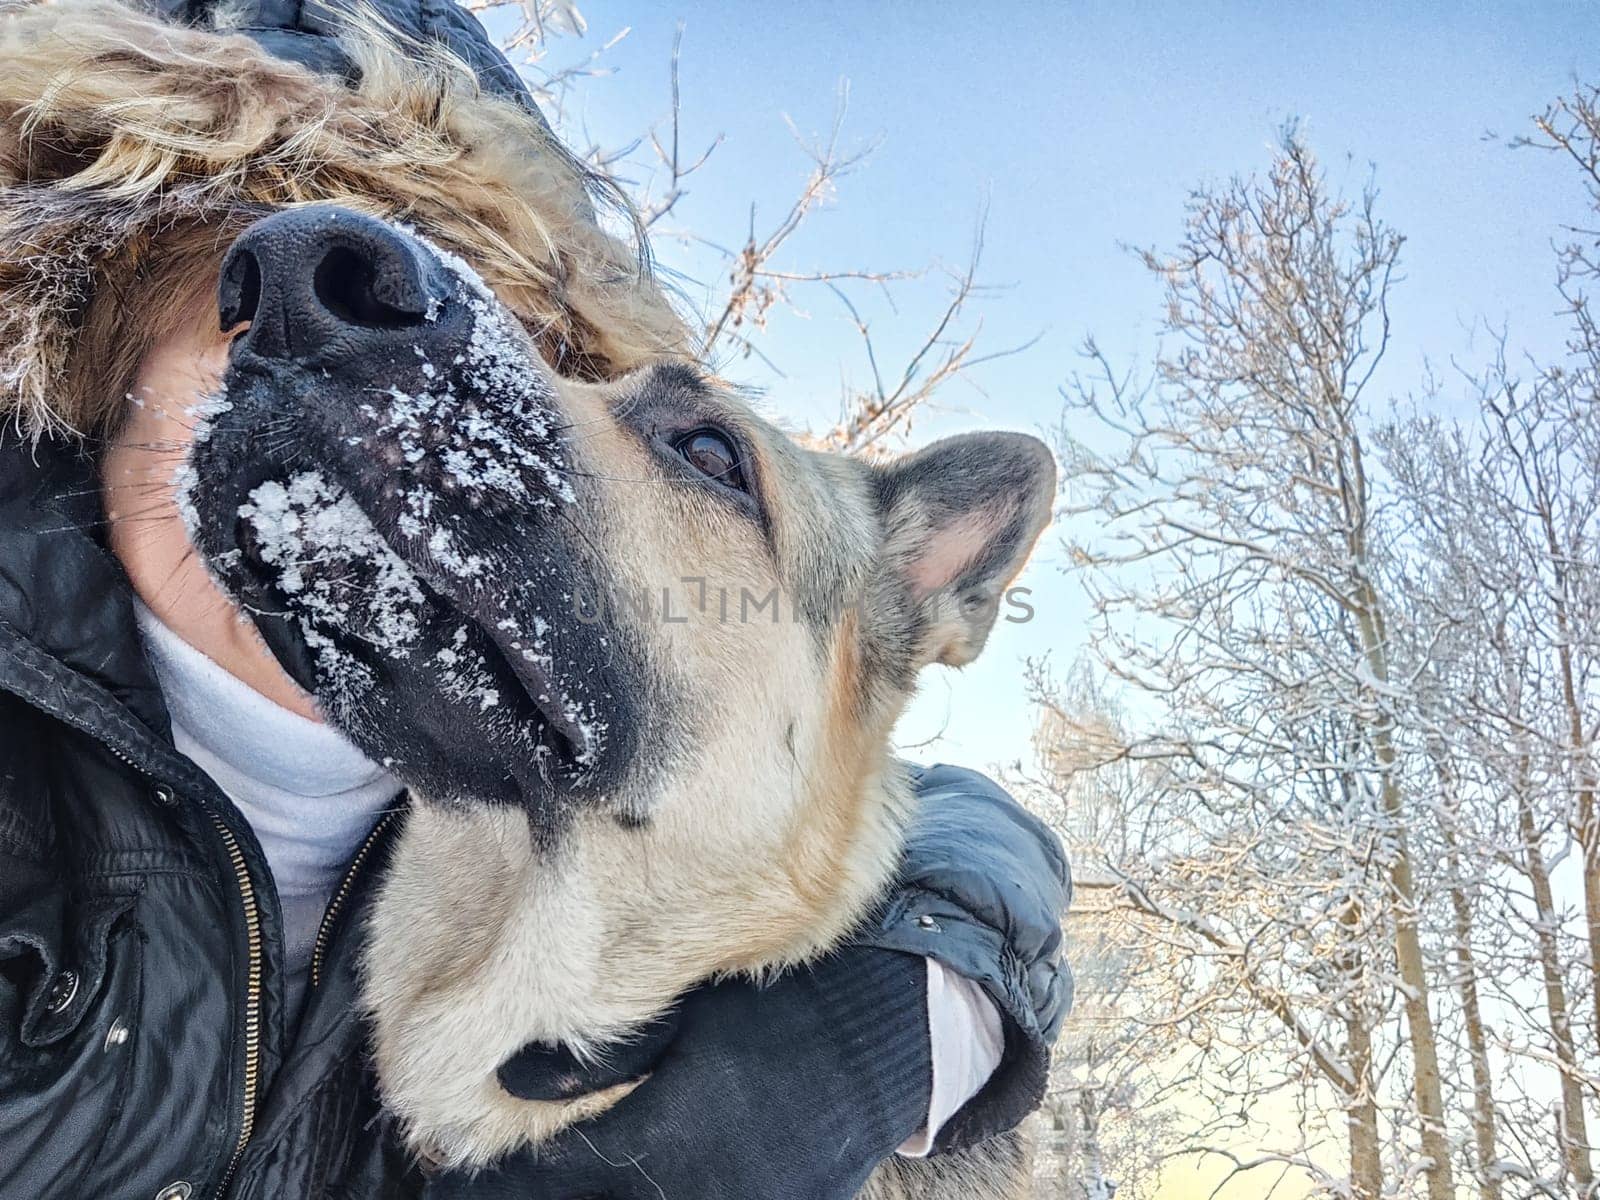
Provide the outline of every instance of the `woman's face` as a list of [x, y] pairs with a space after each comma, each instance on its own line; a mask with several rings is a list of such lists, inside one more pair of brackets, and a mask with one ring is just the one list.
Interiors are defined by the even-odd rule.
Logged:
[[241, 681], [275, 703], [308, 718], [320, 721], [314, 700], [288, 677], [266, 646], [253, 622], [218, 588], [191, 542], [174, 494], [174, 473], [182, 466], [194, 434], [193, 410], [219, 387], [231, 341], [246, 325], [223, 335], [198, 323], [158, 338], [140, 364], [129, 399], [131, 413], [101, 461], [102, 482], [111, 549], [123, 565], [138, 596], [165, 625]]

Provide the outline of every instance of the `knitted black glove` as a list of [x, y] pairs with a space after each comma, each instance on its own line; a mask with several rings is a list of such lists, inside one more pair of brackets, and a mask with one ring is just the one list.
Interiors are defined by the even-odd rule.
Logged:
[[[765, 988], [740, 980], [702, 987], [684, 997], [677, 1015], [677, 1030], [647, 1080], [607, 1114], [569, 1130], [537, 1152], [523, 1152], [479, 1175], [449, 1174], [433, 1179], [426, 1194], [432, 1200], [851, 1200], [875, 1167], [927, 1121], [932, 1079], [924, 959], [891, 951], [850, 947], [811, 967], [793, 970]], [[501, 1070], [501, 1082], [516, 1095], [549, 1097], [548, 1050], [514, 1058]]]

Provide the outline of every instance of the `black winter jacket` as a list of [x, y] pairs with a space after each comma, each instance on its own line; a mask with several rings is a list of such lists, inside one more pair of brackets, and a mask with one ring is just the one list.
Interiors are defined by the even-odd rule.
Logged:
[[[394, 831], [392, 818], [358, 855], [323, 920], [305, 1011], [296, 1029], [286, 1021], [278, 901], [257, 841], [228, 798], [172, 745], [165, 708], [138, 639], [126, 578], [100, 538], [100, 503], [93, 460], [66, 444], [27, 445], [0, 434], [0, 1198], [344, 1198], [418, 1195], [424, 1182], [405, 1161], [375, 1100], [353, 973], [361, 910]], [[1058, 916], [1068, 897], [1067, 867], [1054, 839], [986, 779], [948, 767], [918, 773], [925, 804], [911, 836], [902, 882], [863, 940], [932, 957], [984, 984], [1008, 1017], [1008, 1056], [996, 1078], [946, 1129], [947, 1142], [966, 1142], [1018, 1121], [1040, 1097], [1049, 1045], [1071, 1000], [1071, 978], [1059, 957]]]

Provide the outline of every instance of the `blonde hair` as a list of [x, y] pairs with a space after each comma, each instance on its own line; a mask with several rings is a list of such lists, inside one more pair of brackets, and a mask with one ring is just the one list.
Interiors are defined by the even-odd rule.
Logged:
[[286, 206], [328, 202], [407, 223], [469, 260], [527, 325], [548, 361], [561, 373], [595, 379], [615, 377], [656, 358], [692, 356], [692, 335], [652, 277], [643, 253], [600, 227], [592, 176], [563, 149], [533, 111], [481, 90], [471, 70], [440, 45], [408, 45], [370, 14], [348, 18], [344, 47], [360, 74], [353, 85], [274, 58], [241, 34], [175, 27], [111, 0], [64, 0], [51, 4], [0, 0], [0, 411], [34, 436], [49, 431], [98, 432], [117, 421], [131, 367], [163, 323], [183, 314], [147, 311], [154, 295], [178, 308], [211, 280], [224, 248], [249, 221]]

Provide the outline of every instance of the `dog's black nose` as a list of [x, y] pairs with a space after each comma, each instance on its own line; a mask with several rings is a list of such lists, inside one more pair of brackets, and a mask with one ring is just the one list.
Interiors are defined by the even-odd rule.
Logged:
[[449, 294], [449, 280], [437, 259], [416, 242], [378, 220], [330, 205], [288, 210], [260, 220], [241, 235], [224, 257], [219, 286], [219, 317], [223, 330], [250, 323], [238, 346], [266, 358], [289, 360], [340, 358], [386, 347], [430, 321]]

